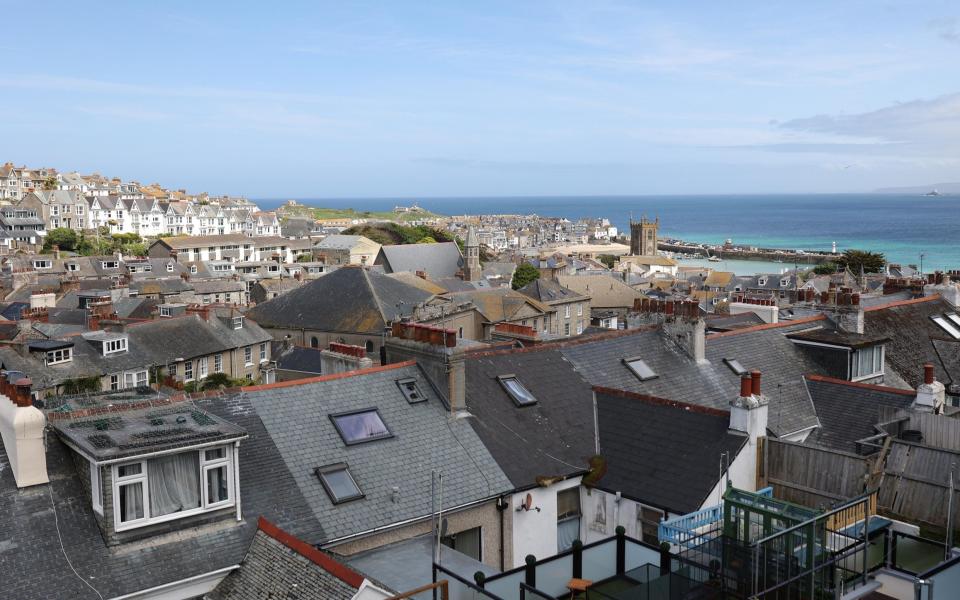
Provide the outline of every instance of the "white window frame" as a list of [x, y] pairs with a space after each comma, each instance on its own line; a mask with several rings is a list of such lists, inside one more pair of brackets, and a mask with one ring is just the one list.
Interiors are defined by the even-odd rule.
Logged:
[[252, 346], [248, 346], [244, 348], [244, 356], [245, 366], [253, 366], [253, 357]]
[[198, 379], [202, 379], [206, 378], [209, 374], [209, 370], [208, 359], [205, 355], [197, 360], [197, 371]]
[[571, 313], [570, 309], [570, 305], [565, 305], [564, 308], [564, 316], [565, 318], [569, 318]]
[[577, 314], [578, 316], [582, 316], [583, 314], [583, 305], [582, 303], [578, 303], [577, 308]]
[[72, 348], [68, 347], [49, 351], [46, 354], [46, 365], [52, 365], [72, 361]]
[[186, 382], [193, 381], [194, 379], [193, 360], [188, 360], [184, 362], [184, 381]]
[[[877, 377], [884, 375], [885, 353], [885, 347], [882, 345], [873, 346], [856, 350], [851, 355], [851, 381], [860, 381]], [[860, 370], [860, 355], [866, 350], [873, 353], [872, 364], [873, 371], [868, 373], [862, 373]]]
[[103, 512], [102, 483], [100, 475], [100, 467], [94, 462], [89, 463], [90, 476], [91, 498], [93, 509], [102, 516]]
[[115, 391], [121, 389], [120, 385], [121, 385], [121, 376], [113, 373], [110, 377], [110, 390]]
[[106, 356], [108, 355], [126, 351], [128, 346], [126, 337], [125, 337], [103, 341], [103, 355]]
[[149, 385], [149, 375], [146, 370], [142, 370], [135, 373], [135, 383], [136, 387], [146, 386]]
[[214, 357], [214, 373], [223, 373], [223, 354], [216, 354]]
[[[157, 517], [150, 517], [150, 502], [147, 459], [131, 461], [112, 465], [113, 518], [115, 531], [124, 531], [158, 523], [175, 520], [232, 506], [236, 504], [234, 446], [224, 444], [194, 448], [187, 452], [199, 452], [199, 466], [198, 473], [200, 489], [200, 507]], [[120, 488], [124, 485], [142, 483], [143, 497], [142, 497], [144, 517], [123, 522], [120, 521]], [[226, 466], [227, 499], [213, 503], [209, 501], [207, 485], [207, 472]], [[120, 467], [139, 463], [141, 467], [140, 473], [124, 477], [119, 476]], [[207, 451], [223, 449], [223, 457], [209, 460], [205, 459]]]
[[267, 362], [267, 353], [266, 348], [267, 344], [263, 341], [260, 345], [259, 349], [260, 363]]

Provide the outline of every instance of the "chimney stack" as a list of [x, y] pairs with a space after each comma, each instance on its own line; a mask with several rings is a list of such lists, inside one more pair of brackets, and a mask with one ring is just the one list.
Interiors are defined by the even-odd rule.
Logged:
[[32, 383], [29, 379], [24, 378], [12, 383], [8, 381], [6, 375], [0, 375], [0, 434], [17, 486], [21, 488], [49, 482], [46, 465], [46, 456], [44, 442], [44, 432], [46, 421], [44, 414], [33, 405], [30, 391]]
[[927, 363], [923, 365], [924, 371], [924, 376], [923, 383], [918, 386], [913, 408], [918, 411], [938, 414], [942, 413], [945, 402], [945, 386], [940, 382], [935, 379], [934, 364]]
[[750, 373], [745, 373], [741, 376], [740, 387], [740, 395], [730, 402], [730, 430], [742, 433], [748, 436], [751, 444], [755, 443], [757, 438], [766, 436], [768, 409], [768, 401], [761, 391], [761, 375], [760, 371], [755, 370]]
[[350, 345], [334, 342], [330, 342], [329, 348], [321, 351], [321, 373], [325, 375], [369, 368], [373, 366], [373, 361], [367, 355], [365, 348], [361, 346]]
[[651, 323], [660, 324], [665, 334], [673, 341], [692, 359], [701, 364], [707, 362], [705, 356], [705, 323], [700, 314], [699, 303], [694, 300], [659, 300], [643, 296], [634, 300], [633, 313], [628, 316], [628, 328]]
[[466, 410], [465, 395], [465, 348], [457, 345], [457, 332], [451, 329], [447, 329], [409, 322], [393, 322], [391, 329], [391, 336], [387, 337], [385, 343], [386, 364], [415, 359], [436, 388], [448, 403], [451, 412], [455, 414]]

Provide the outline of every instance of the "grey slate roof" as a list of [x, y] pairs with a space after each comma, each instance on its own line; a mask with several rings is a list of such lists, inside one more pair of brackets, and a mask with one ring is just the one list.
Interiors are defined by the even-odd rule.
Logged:
[[916, 397], [912, 391], [868, 385], [858, 384], [836, 379], [820, 377], [807, 377], [806, 382], [807, 389], [816, 409], [821, 425], [805, 442], [849, 452], [856, 452], [856, 441], [878, 433], [874, 426], [879, 420], [880, 406], [901, 409], [909, 407]]
[[933, 342], [939, 340], [949, 343], [956, 342], [929, 318], [956, 311], [951, 305], [938, 297], [930, 297], [918, 302], [895, 303], [884, 306], [873, 307], [865, 312], [865, 333], [889, 338], [885, 348], [886, 363], [895, 371], [913, 388], [922, 383], [922, 365], [927, 362], [934, 363], [937, 379], [948, 386], [960, 384], [960, 370], [956, 369], [956, 360], [942, 360], [936, 347], [949, 348], [943, 344]]
[[406, 271], [415, 272], [424, 270], [429, 278], [434, 279], [449, 277], [454, 277], [463, 265], [463, 259], [458, 246], [455, 242], [443, 242], [432, 244], [411, 244], [382, 246], [375, 264], [383, 264], [386, 273]]
[[[324, 525], [327, 540], [354, 535], [375, 528], [429, 515], [431, 510], [431, 469], [444, 473], [444, 505], [450, 507], [491, 497], [513, 488], [465, 419], [450, 420], [448, 411], [418, 366], [401, 365], [305, 384], [290, 382], [259, 390], [252, 388], [241, 393], [257, 410], [306, 499], [315, 518]], [[376, 407], [394, 437], [346, 446], [328, 415]], [[342, 462], [346, 464], [365, 497], [334, 505], [315, 473], [315, 468]], [[427, 401], [410, 405], [397, 387], [396, 380], [414, 377]], [[395, 502], [393, 487], [400, 488]]]
[[[588, 470], [588, 459], [595, 454], [592, 397], [591, 387], [559, 350], [532, 348], [528, 351], [483, 352], [466, 356], [466, 399], [468, 411], [476, 417], [471, 424], [515, 486], [522, 489], [534, 485], [538, 477], [568, 476]], [[517, 407], [496, 377], [513, 374], [539, 400], [534, 406]]]
[[718, 465], [722, 453], [729, 452], [731, 462], [747, 442], [747, 437], [729, 432], [729, 415], [721, 411], [692, 410], [690, 406], [656, 403], [626, 394], [605, 393], [597, 391], [597, 409], [601, 455], [606, 459], [606, 471], [597, 486], [611, 492], [620, 491], [625, 496], [673, 513], [685, 514], [699, 509], [719, 479]]
[[135, 542], [115, 548], [106, 547], [68, 449], [56, 436], [48, 436], [47, 463], [51, 483], [18, 490], [0, 444], [0, 511], [4, 524], [0, 531], [0, 560], [4, 574], [4, 596], [21, 600], [45, 600], [53, 598], [95, 600], [99, 597], [69, 570], [58, 540], [58, 525], [65, 551], [77, 572], [106, 598], [129, 594], [240, 563], [256, 530], [256, 520], [261, 514], [295, 536], [308, 541], [323, 538], [323, 530], [312, 514], [257, 416], [241, 398], [198, 400], [199, 406], [246, 429], [250, 437], [240, 445], [240, 481], [244, 519], [240, 523], [233, 519], [151, 538], [149, 544]]
[[543, 278], [537, 278], [517, 291], [527, 296], [544, 303], [571, 301], [579, 299], [587, 299], [587, 296], [583, 295], [561, 285], [554, 280]]
[[[816, 426], [816, 414], [802, 384], [801, 375], [821, 372], [820, 366], [786, 338], [785, 334], [796, 329], [810, 327], [808, 322], [772, 328], [756, 329], [706, 336], [706, 363], [698, 364], [658, 329], [638, 330], [629, 334], [569, 345], [561, 351], [593, 385], [625, 390], [681, 402], [728, 411], [730, 400], [737, 396], [739, 389], [739, 377], [722, 362], [724, 358], [737, 359], [747, 370], [758, 369], [763, 373], [763, 390], [770, 402], [768, 429], [778, 437]], [[624, 364], [622, 359], [641, 357], [659, 377], [641, 382]]]
[[292, 346], [271, 354], [276, 361], [278, 369], [306, 373], [321, 374], [321, 349], [311, 348], [296, 346]]
[[415, 306], [431, 298], [431, 294], [390, 277], [359, 267], [343, 267], [253, 308], [247, 313], [264, 327], [285, 328], [301, 328], [335, 332], [381, 334], [388, 323], [402, 316], [411, 314]]
[[257, 531], [240, 567], [229, 575], [210, 593], [205, 596], [208, 600], [259, 600], [273, 598], [289, 600], [350, 600], [357, 593], [357, 589], [303, 555], [285, 545], [262, 530]]

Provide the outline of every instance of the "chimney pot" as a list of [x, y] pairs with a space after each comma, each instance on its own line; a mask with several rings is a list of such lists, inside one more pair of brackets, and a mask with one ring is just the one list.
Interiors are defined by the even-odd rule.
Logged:
[[750, 372], [751, 384], [751, 389], [752, 395], [757, 396], [761, 396], [761, 372], [758, 370], [754, 370]]
[[923, 367], [924, 369], [924, 383], [928, 385], [933, 384], [935, 379], [934, 366], [932, 363], [925, 363]]
[[741, 375], [740, 397], [746, 398], [752, 395], [752, 379], [750, 375], [746, 373]]

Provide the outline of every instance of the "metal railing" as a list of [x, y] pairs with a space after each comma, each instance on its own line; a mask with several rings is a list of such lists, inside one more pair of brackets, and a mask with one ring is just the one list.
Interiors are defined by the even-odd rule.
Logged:
[[[702, 529], [719, 523], [723, 518], [723, 503], [688, 514], [661, 521], [658, 530], [658, 537], [660, 541], [678, 545], [687, 546], [697, 544], [703, 536]], [[757, 495], [773, 498], [773, 487], [767, 487], [758, 491]]]

